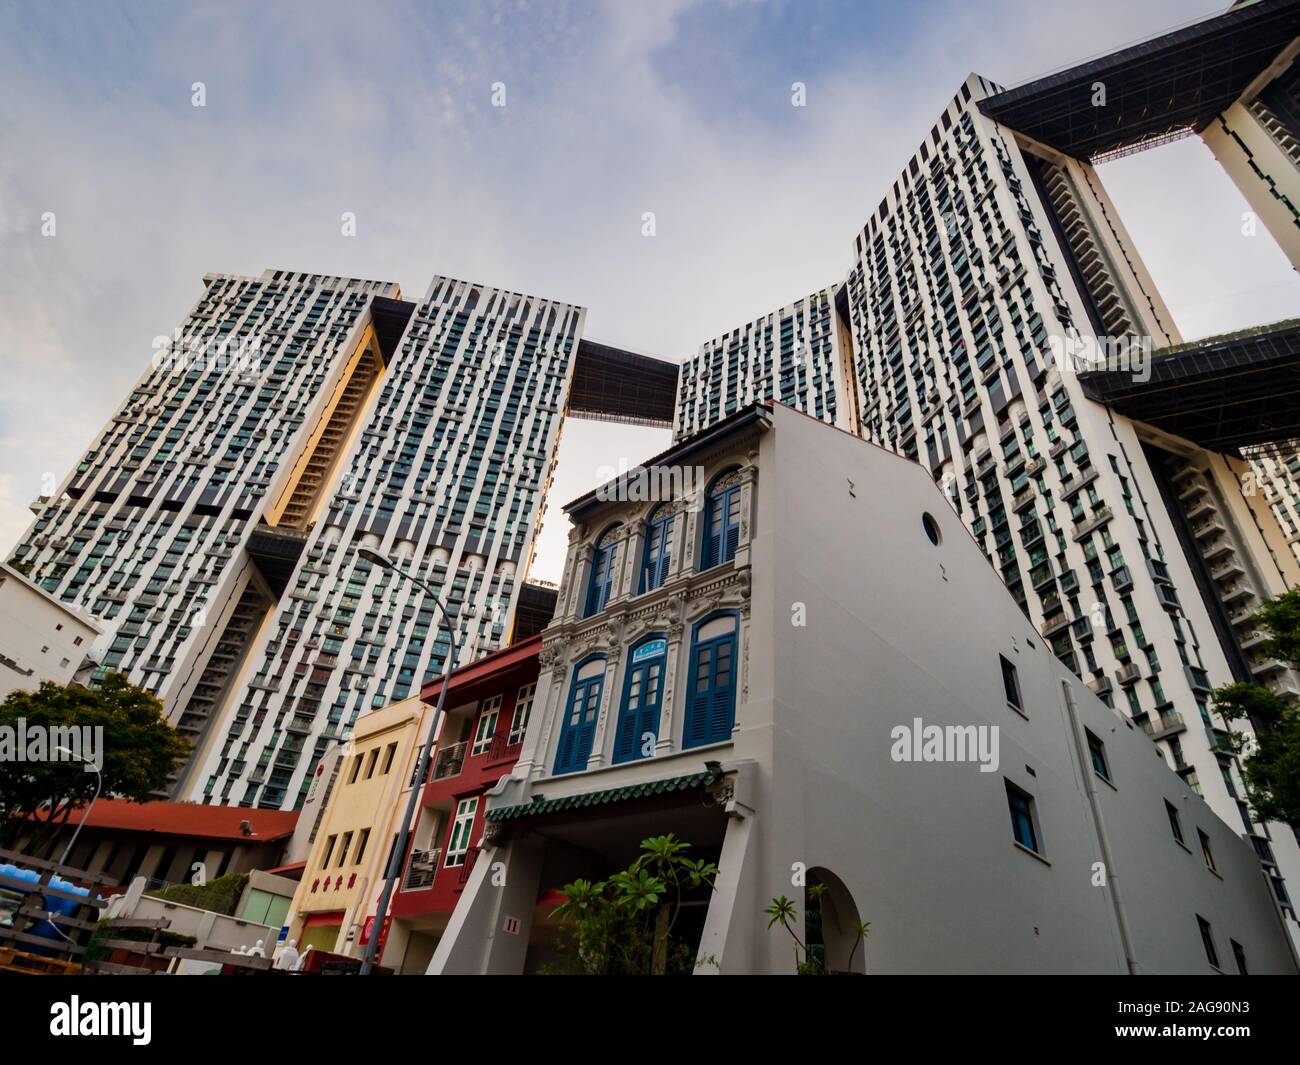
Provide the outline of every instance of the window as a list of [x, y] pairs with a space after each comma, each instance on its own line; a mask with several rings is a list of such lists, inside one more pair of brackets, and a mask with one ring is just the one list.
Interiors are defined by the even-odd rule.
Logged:
[[370, 829], [366, 828], [361, 831], [353, 859], [353, 865], [360, 865], [364, 856], [370, 833]]
[[1198, 829], [1197, 832], [1201, 850], [1206, 866], [1211, 872], [1217, 872], [1208, 835], [1202, 830]]
[[350, 849], [353, 836], [353, 832], [348, 832], [343, 835], [338, 857], [337, 866], [340, 868], [344, 866], [348, 853]]
[[933, 545], [938, 546], [941, 541], [941, 534], [937, 523], [931, 514], [927, 512], [922, 514], [922, 524], [927, 537]]
[[671, 539], [674, 518], [669, 504], [660, 504], [651, 513], [646, 523], [644, 555], [639, 584], [639, 593], [643, 594], [661, 586], [666, 580], [670, 563]]
[[325, 849], [321, 864], [322, 869], [328, 868], [337, 840], [337, 835], [330, 835], [327, 840]]
[[379, 748], [374, 748], [369, 753], [366, 766], [365, 775], [365, 779], [369, 779], [373, 776], [379, 753]]
[[1210, 923], [1198, 914], [1196, 917], [1207, 959], [1211, 965], [1217, 969], [1220, 965]]
[[1034, 815], [1034, 802], [1032, 796], [1007, 780], [1005, 783], [1014, 838], [1017, 843], [1035, 853], [1041, 853], [1038, 838]]
[[656, 635], [641, 640], [630, 650], [628, 666], [616, 732], [612, 762], [620, 763], [650, 756], [657, 741], [667, 647], [667, 639]]
[[354, 759], [351, 774], [349, 778], [349, 784], [356, 783], [363, 760], [363, 755], [357, 754]]
[[595, 544], [586, 607], [584, 616], [591, 616], [603, 610], [607, 604], [612, 592], [615, 574], [617, 550], [615, 539], [619, 526], [614, 526], [604, 532]]
[[738, 471], [734, 470], [716, 479], [707, 496], [701, 569], [707, 569], [724, 563], [734, 558], [739, 542], [741, 488]]
[[498, 694], [485, 701], [477, 726], [471, 750], [471, 755], [481, 755], [489, 751], [496, 730], [502, 698]]
[[729, 740], [734, 724], [736, 685], [735, 669], [736, 649], [736, 615], [729, 614], [706, 620], [696, 627], [690, 661], [691, 670], [683, 735], [683, 749]]
[[1181, 826], [1179, 811], [1167, 800], [1165, 800], [1165, 806], [1167, 815], [1173, 836], [1178, 843], [1185, 846], [1185, 842]]
[[1021, 696], [1016, 667], [1003, 656], [999, 656], [1006, 699], [1009, 705], [1022, 713], [1024, 712]]
[[388, 774], [391, 769], [397, 748], [398, 744], [395, 741], [386, 748], [384, 761], [381, 773], [384, 775]]
[[1241, 975], [1249, 975], [1244, 949], [1242, 945], [1234, 940], [1230, 939], [1230, 943], [1238, 973]]
[[597, 714], [603, 689], [605, 658], [599, 657], [587, 660], [576, 669], [561, 731], [554, 772], [558, 774], [580, 771], [585, 768], [590, 754], [595, 731]]
[[458, 801], [450, 832], [445, 863], [446, 868], [464, 866], [469, 849], [471, 835], [479, 800], [477, 796]]
[[535, 693], [535, 684], [531, 683], [521, 687], [518, 691], [507, 740], [509, 746], [513, 746], [522, 743], [525, 736]]
[[1095, 772], [1104, 780], [1110, 782], [1110, 777], [1104, 744], [1098, 737], [1089, 730], [1085, 729], [1085, 733], [1091, 762]]

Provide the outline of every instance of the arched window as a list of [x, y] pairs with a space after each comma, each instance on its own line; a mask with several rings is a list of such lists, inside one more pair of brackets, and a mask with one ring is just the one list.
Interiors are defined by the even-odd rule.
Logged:
[[606, 663], [604, 656], [594, 656], [585, 660], [576, 667], [561, 729], [553, 774], [577, 772], [585, 769], [592, 748], [603, 685]]
[[734, 559], [739, 542], [741, 487], [738, 469], [734, 468], [718, 476], [708, 490], [706, 501], [701, 564], [700, 569], [708, 569]]
[[674, 519], [671, 507], [666, 504], [659, 504], [651, 513], [646, 522], [645, 535], [645, 545], [639, 585], [639, 594], [643, 594], [661, 586], [666, 580], [670, 563], [670, 541]]
[[711, 616], [698, 624], [693, 632], [686, 711], [683, 734], [683, 749], [729, 740], [735, 720], [737, 657], [737, 614], [724, 613]]
[[613, 587], [616, 565], [617, 544], [615, 539], [619, 526], [615, 525], [606, 530], [598, 539], [595, 545], [585, 612], [583, 617], [589, 617], [603, 610], [608, 603]]
[[662, 634], [655, 634], [638, 641], [630, 650], [612, 757], [613, 763], [627, 762], [651, 756], [658, 738], [661, 706], [668, 643]]

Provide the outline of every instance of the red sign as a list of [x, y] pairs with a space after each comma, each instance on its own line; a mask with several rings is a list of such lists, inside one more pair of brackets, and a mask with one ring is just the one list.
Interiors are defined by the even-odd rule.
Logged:
[[[373, 914], [365, 919], [360, 939], [360, 945], [368, 945], [373, 929], [375, 918]], [[391, 914], [385, 917], [379, 940], [377, 955], [381, 955], [385, 946], [392, 919]]]

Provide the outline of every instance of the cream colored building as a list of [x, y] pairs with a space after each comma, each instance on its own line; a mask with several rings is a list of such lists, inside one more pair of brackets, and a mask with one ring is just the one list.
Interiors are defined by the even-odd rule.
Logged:
[[375, 912], [386, 862], [397, 833], [431, 709], [415, 697], [371, 712], [358, 720], [350, 742], [342, 753], [339, 771], [310, 849], [299, 887], [288, 914], [289, 938], [296, 939], [299, 950], [309, 945], [319, 950], [361, 957], [366, 917]]

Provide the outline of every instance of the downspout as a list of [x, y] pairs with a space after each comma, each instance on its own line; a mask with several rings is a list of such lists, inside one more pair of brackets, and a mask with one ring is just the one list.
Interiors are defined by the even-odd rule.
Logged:
[[1106, 872], [1107, 884], [1129, 975], [1140, 975], [1126, 912], [1111, 857], [1111, 850], [1100, 807], [1092, 768], [1086, 755], [1087, 745], [1071, 686], [1068, 681], [1061, 680], [1061, 684], [1082, 774], [1084, 786], [1096, 830], [1102, 861]]

